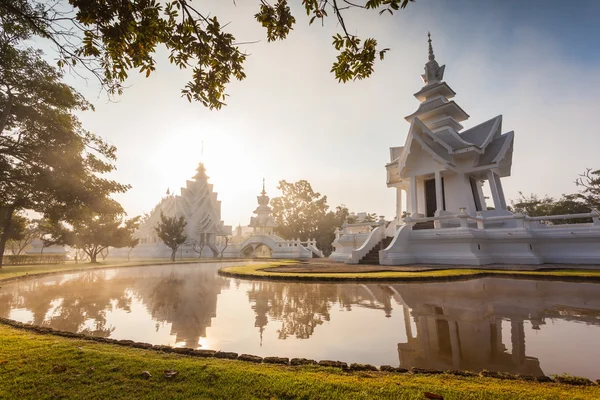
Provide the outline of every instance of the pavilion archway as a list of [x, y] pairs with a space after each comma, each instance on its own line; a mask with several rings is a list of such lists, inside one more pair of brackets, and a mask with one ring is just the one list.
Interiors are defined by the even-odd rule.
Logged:
[[258, 243], [254, 244], [249, 244], [242, 249], [242, 253], [243, 257], [248, 258], [272, 258], [273, 250], [270, 246], [262, 243]]

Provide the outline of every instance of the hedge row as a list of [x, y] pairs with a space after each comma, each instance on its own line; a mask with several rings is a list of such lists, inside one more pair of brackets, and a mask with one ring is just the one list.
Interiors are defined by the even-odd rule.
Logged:
[[66, 261], [66, 255], [60, 255], [50, 254], [46, 255], [42, 254], [37, 255], [4, 255], [3, 260], [4, 265], [19, 265], [42, 264], [64, 264]]

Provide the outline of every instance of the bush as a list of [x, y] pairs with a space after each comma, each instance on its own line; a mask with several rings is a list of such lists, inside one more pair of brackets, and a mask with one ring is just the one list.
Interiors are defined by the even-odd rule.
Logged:
[[3, 256], [5, 265], [20, 265], [43, 264], [64, 264], [66, 261], [66, 255], [46, 254], [48, 255], [40, 254], [38, 255], [7, 255]]

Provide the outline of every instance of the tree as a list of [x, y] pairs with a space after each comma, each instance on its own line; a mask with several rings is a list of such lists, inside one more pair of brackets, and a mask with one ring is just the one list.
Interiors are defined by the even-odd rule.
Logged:
[[[187, 0], [169, 0], [162, 2], [155, 0], [69, 0], [70, 9], [61, 2], [39, 2], [35, 0], [0, 1], [0, 17], [18, 27], [50, 40], [58, 54], [58, 64], [61, 68], [81, 66], [96, 77], [109, 94], [120, 94], [123, 90], [123, 84], [130, 70], [138, 70], [148, 77], [155, 69], [154, 55], [159, 44], [167, 47], [169, 61], [184, 69], [190, 68], [193, 75], [181, 92], [189, 101], [195, 100], [210, 108], [222, 108], [226, 97], [225, 88], [232, 78], [242, 80], [246, 76], [242, 65], [248, 56], [241, 51], [234, 36], [224, 30], [227, 24], [223, 25], [206, 10], [198, 10]], [[383, 60], [387, 48], [380, 49], [375, 38], [362, 39], [350, 33], [343, 15], [352, 8], [392, 14], [415, 0], [366, 0], [362, 2], [327, 0], [303, 0], [302, 4], [311, 25], [315, 21], [325, 22], [329, 15], [333, 15], [341, 30], [333, 38], [333, 45], [339, 53], [331, 69], [338, 81], [364, 79], [372, 74], [376, 58]], [[286, 0], [278, 0], [272, 5], [265, 0], [261, 0], [255, 18], [266, 30], [268, 42], [286, 39], [296, 21]]]
[[332, 251], [332, 244], [335, 239], [335, 231], [341, 227], [347, 220], [349, 215], [349, 211], [347, 207], [343, 205], [336, 207], [335, 211], [329, 211], [319, 223], [317, 234], [314, 237], [317, 242], [317, 246], [327, 257]]
[[35, 240], [39, 238], [39, 232], [38, 221], [34, 220], [30, 220], [26, 217], [21, 215], [14, 215], [12, 224], [13, 228], [18, 227], [19, 233], [11, 238], [8, 242], [11, 250], [12, 254], [19, 255]]
[[224, 236], [224, 246], [221, 251], [220, 254], [220, 258], [223, 258], [223, 254], [226, 249], [227, 249], [229, 242], [230, 239], [229, 236]]
[[89, 256], [91, 263], [97, 263], [97, 256], [106, 253], [109, 247], [121, 248], [125, 247], [129, 247], [133, 239], [133, 234], [139, 225], [139, 217], [137, 217], [124, 221], [120, 213], [104, 214], [99, 214], [87, 209], [81, 210], [78, 217], [69, 221], [70, 226], [66, 226], [61, 223], [62, 232], [56, 242], [71, 246], [84, 252]]
[[128, 261], [130, 261], [130, 255], [132, 250], [139, 244], [140, 240], [139, 238], [135, 238], [132, 236], [131, 235], [130, 239], [125, 247], [129, 248], [129, 250], [127, 254]]
[[167, 217], [161, 212], [160, 216], [161, 220], [156, 226], [155, 229], [159, 238], [164, 242], [164, 244], [172, 250], [171, 261], [175, 261], [176, 252], [180, 245], [186, 242], [187, 236], [184, 232], [187, 223], [183, 216], [178, 217]]
[[[519, 197], [516, 202], [514, 201], [511, 202], [513, 212], [522, 213], [532, 217], [571, 214], [586, 213], [590, 212], [590, 207], [579, 199], [576, 195], [564, 195], [558, 200], [547, 195], [542, 198], [534, 194], [525, 197], [522, 192], [519, 192]], [[562, 219], [552, 221], [553, 224], [566, 224], [591, 222], [591, 219]]]
[[102, 174], [113, 171], [116, 158], [116, 148], [107, 144], [98, 136], [84, 130], [74, 112], [87, 110], [92, 107], [82, 96], [69, 86], [61, 82], [62, 74], [44, 60], [40, 51], [24, 47], [23, 42], [31, 37], [32, 29], [25, 20], [12, 20], [5, 10], [13, 6], [13, 2], [2, 2], [0, 6], [0, 102], [0, 207], [3, 217], [0, 223], [2, 234], [0, 238], [0, 269], [2, 264], [2, 258], [15, 213], [21, 210], [33, 210], [54, 221], [69, 219], [71, 211], [87, 206], [100, 214], [119, 205], [108, 195], [125, 191], [130, 187], [104, 178]]
[[328, 211], [327, 197], [313, 191], [309, 182], [304, 179], [291, 184], [284, 180], [279, 182], [278, 189], [282, 192], [282, 196], [273, 198], [271, 202], [273, 217], [279, 225], [275, 231], [286, 240], [299, 238], [303, 241], [313, 238], [317, 241], [317, 246], [326, 253], [330, 251], [331, 244], [335, 237], [335, 230], [343, 224], [350, 214], [345, 206], [338, 206], [335, 211]]
[[314, 192], [309, 182], [304, 179], [294, 183], [289, 183], [285, 180], [281, 180], [277, 188], [283, 193], [280, 197], [276, 197], [271, 200], [271, 205], [273, 209], [272, 214], [278, 225], [276, 232], [285, 239], [292, 239], [299, 238], [304, 241], [315, 236], [318, 230], [319, 223], [326, 215], [328, 208], [326, 196], [321, 196], [319, 192]]
[[[11, 252], [14, 254], [19, 254], [22, 250], [20, 244], [26, 237], [28, 228], [28, 222], [27, 218], [18, 214], [13, 216], [13, 222], [8, 229], [5, 235], [3, 227], [0, 227], [0, 235], [7, 237], [7, 243], [11, 243]], [[0, 220], [5, 220], [7, 211], [3, 209], [0, 209]], [[27, 246], [26, 243], [23, 248]]]
[[600, 169], [596, 170], [592, 170], [591, 168], [587, 168], [585, 172], [579, 175], [575, 182], [576, 186], [581, 187], [583, 190], [575, 196], [590, 207], [600, 208]]
[[193, 251], [200, 255], [197, 257], [201, 259], [203, 250], [206, 245], [206, 234], [204, 233], [200, 233], [199, 236], [199, 240], [193, 240], [191, 244], [192, 244], [192, 247]]

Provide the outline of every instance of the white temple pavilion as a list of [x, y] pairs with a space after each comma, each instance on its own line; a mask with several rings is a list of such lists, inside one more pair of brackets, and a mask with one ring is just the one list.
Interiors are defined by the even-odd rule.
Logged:
[[[510, 176], [511, 170], [514, 136], [514, 132], [502, 133], [502, 116], [495, 117], [463, 132], [461, 123], [470, 117], [452, 98], [457, 95], [443, 79], [445, 66], [439, 66], [435, 58], [429, 37], [429, 60], [425, 66], [425, 72], [422, 76], [425, 86], [414, 95], [421, 103], [416, 111], [405, 118], [411, 125], [404, 146], [390, 148], [391, 162], [386, 165], [388, 187], [397, 188], [397, 215], [399, 219], [403, 216], [402, 191], [407, 193], [407, 214], [415, 218], [447, 215], [464, 207], [469, 214], [480, 212], [485, 216], [509, 214], [501, 182], [502, 177]], [[494, 203], [494, 210], [487, 209], [482, 189], [484, 182], [489, 183]]]
[[[514, 132], [502, 133], [502, 115], [498, 116], [464, 131], [461, 123], [470, 117], [453, 99], [456, 94], [443, 79], [445, 67], [437, 64], [429, 35], [429, 58], [422, 76], [425, 85], [414, 95], [420, 103], [416, 111], [405, 118], [411, 124], [403, 147], [390, 148], [390, 161], [386, 166], [388, 187], [395, 188], [397, 200], [395, 226], [382, 225], [373, 229], [366, 238], [344, 254], [339, 260], [352, 264], [364, 262], [378, 252], [379, 264], [390, 265], [416, 264], [420, 263], [465, 265], [565, 263], [570, 264], [600, 264], [600, 213], [595, 209], [583, 214], [534, 217], [509, 212], [505, 198], [501, 179], [511, 175]], [[493, 208], [487, 208], [482, 188], [484, 184], [489, 185], [493, 201]], [[553, 225], [552, 220], [579, 219], [591, 221], [586, 223]], [[343, 235], [336, 240], [342, 244], [350, 240]]]

